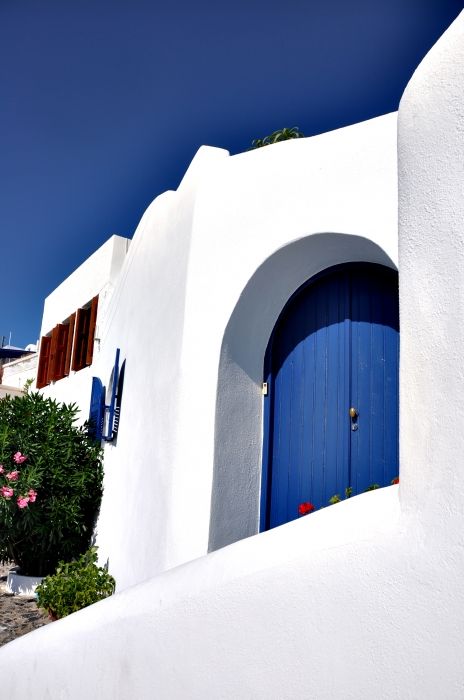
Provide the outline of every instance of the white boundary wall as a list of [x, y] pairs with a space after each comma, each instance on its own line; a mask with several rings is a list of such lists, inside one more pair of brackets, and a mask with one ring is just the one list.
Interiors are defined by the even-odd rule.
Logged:
[[2, 382], [5, 384], [23, 391], [26, 381], [30, 380], [34, 381], [32, 387], [34, 387], [37, 374], [38, 354], [34, 353], [35, 354], [24, 357], [21, 357], [8, 363], [3, 366], [3, 373]]
[[226, 699], [315, 697], [326, 698], [436, 699], [459, 700], [464, 696], [464, 651], [463, 522], [462, 435], [464, 376], [461, 369], [464, 286], [464, 195], [462, 188], [464, 137], [464, 19], [461, 15], [423, 62], [409, 85], [401, 105], [399, 125], [400, 201], [400, 298], [403, 341], [401, 351], [401, 485], [359, 496], [258, 536], [244, 540], [129, 589], [101, 603], [7, 645], [0, 652], [3, 668], [21, 667], [21, 679], [9, 672], [2, 680], [5, 697], [21, 699], [33, 693], [38, 697], [76, 698], [97, 696], [105, 700], [144, 698]]

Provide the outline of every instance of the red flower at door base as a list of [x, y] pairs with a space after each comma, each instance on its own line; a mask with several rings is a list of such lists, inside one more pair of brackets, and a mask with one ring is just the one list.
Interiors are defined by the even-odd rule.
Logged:
[[298, 507], [298, 511], [299, 515], [305, 515], [310, 513], [314, 511], [315, 507], [312, 503], [308, 502], [302, 502], [304, 503], [300, 503]]
[[392, 485], [399, 484], [399, 477], [394, 477], [396, 478], [392, 479], [391, 483]]

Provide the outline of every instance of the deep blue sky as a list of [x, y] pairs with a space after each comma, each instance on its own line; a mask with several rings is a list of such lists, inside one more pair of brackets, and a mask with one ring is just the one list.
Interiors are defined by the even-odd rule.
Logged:
[[0, 337], [12, 331], [12, 344], [22, 346], [37, 339], [45, 297], [113, 233], [131, 237], [145, 208], [159, 193], [176, 187], [200, 144], [220, 146], [236, 153], [247, 149], [252, 141], [284, 126], [298, 126], [308, 136], [396, 110], [406, 83], [423, 56], [463, 8], [462, 0], [290, 0], [284, 3], [273, 0], [178, 0], [172, 3], [143, 0], [0, 0], [0, 214], [2, 286]]

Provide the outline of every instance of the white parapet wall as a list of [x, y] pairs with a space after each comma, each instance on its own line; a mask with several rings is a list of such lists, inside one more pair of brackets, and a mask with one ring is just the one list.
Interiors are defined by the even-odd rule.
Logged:
[[17, 396], [19, 397], [23, 395], [24, 393], [22, 389], [18, 387], [14, 386], [9, 386], [1, 383], [0, 388], [0, 398], [5, 398], [3, 397], [9, 396], [13, 398]]
[[3, 373], [2, 382], [6, 385], [22, 390], [28, 381], [34, 384], [37, 374], [38, 355], [35, 352], [34, 354], [19, 358], [3, 365]]
[[21, 700], [33, 693], [38, 697], [77, 699], [96, 696], [101, 700], [202, 700], [218, 697], [224, 700], [288, 700], [299, 697], [322, 700], [371, 698], [384, 700], [410, 698], [460, 700], [463, 696], [462, 643], [460, 597], [456, 595], [456, 573], [445, 552], [424, 549], [422, 531], [414, 531], [400, 512], [397, 486], [353, 498], [258, 536], [247, 539], [168, 572], [10, 643], [0, 650], [0, 661], [6, 669], [21, 665], [21, 681], [8, 673], [2, 681], [6, 698]]

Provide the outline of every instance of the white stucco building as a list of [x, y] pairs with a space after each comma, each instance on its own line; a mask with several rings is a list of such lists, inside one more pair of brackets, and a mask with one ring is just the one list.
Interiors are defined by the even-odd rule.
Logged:
[[36, 371], [37, 387], [60, 401], [78, 403], [83, 409], [80, 419], [85, 420], [88, 416], [88, 398], [92, 382], [91, 365], [97, 361], [100, 349], [99, 328], [106, 313], [130, 244], [129, 239], [114, 235], [83, 263], [46, 298], [41, 327], [38, 370]]
[[[105, 489], [96, 540], [118, 583], [118, 595], [4, 647], [0, 659], [7, 667], [20, 662], [26, 679], [19, 690], [14, 680], [4, 680], [10, 698], [38, 689], [43, 697], [98, 698], [294, 698], [460, 698], [464, 697], [462, 547], [464, 489], [462, 476], [464, 393], [462, 370], [464, 281], [464, 140], [464, 19], [461, 15], [419, 66], [404, 95], [398, 113], [311, 138], [291, 141], [232, 157], [223, 150], [201, 147], [177, 191], [164, 193], [147, 209], [128, 250], [125, 241], [107, 305], [99, 307], [91, 362], [43, 389], [61, 400], [76, 400], [87, 414], [92, 375], [109, 388], [116, 349], [126, 367], [117, 440], [105, 444]], [[395, 392], [398, 325], [393, 292], [398, 267], [401, 332], [400, 389], [400, 485], [360, 495], [296, 520], [299, 501], [315, 500], [319, 481], [329, 482], [321, 496], [323, 504], [332, 487], [356, 486], [357, 493], [381, 474], [384, 486], [399, 467], [387, 445], [395, 442], [398, 401]], [[44, 315], [45, 334], [104, 289], [99, 268], [93, 283], [77, 270], [74, 298], [72, 276], [54, 293]], [[381, 466], [364, 473], [364, 453]], [[300, 464], [312, 464], [310, 481], [300, 470]], [[331, 423], [339, 406], [344, 423]]]

